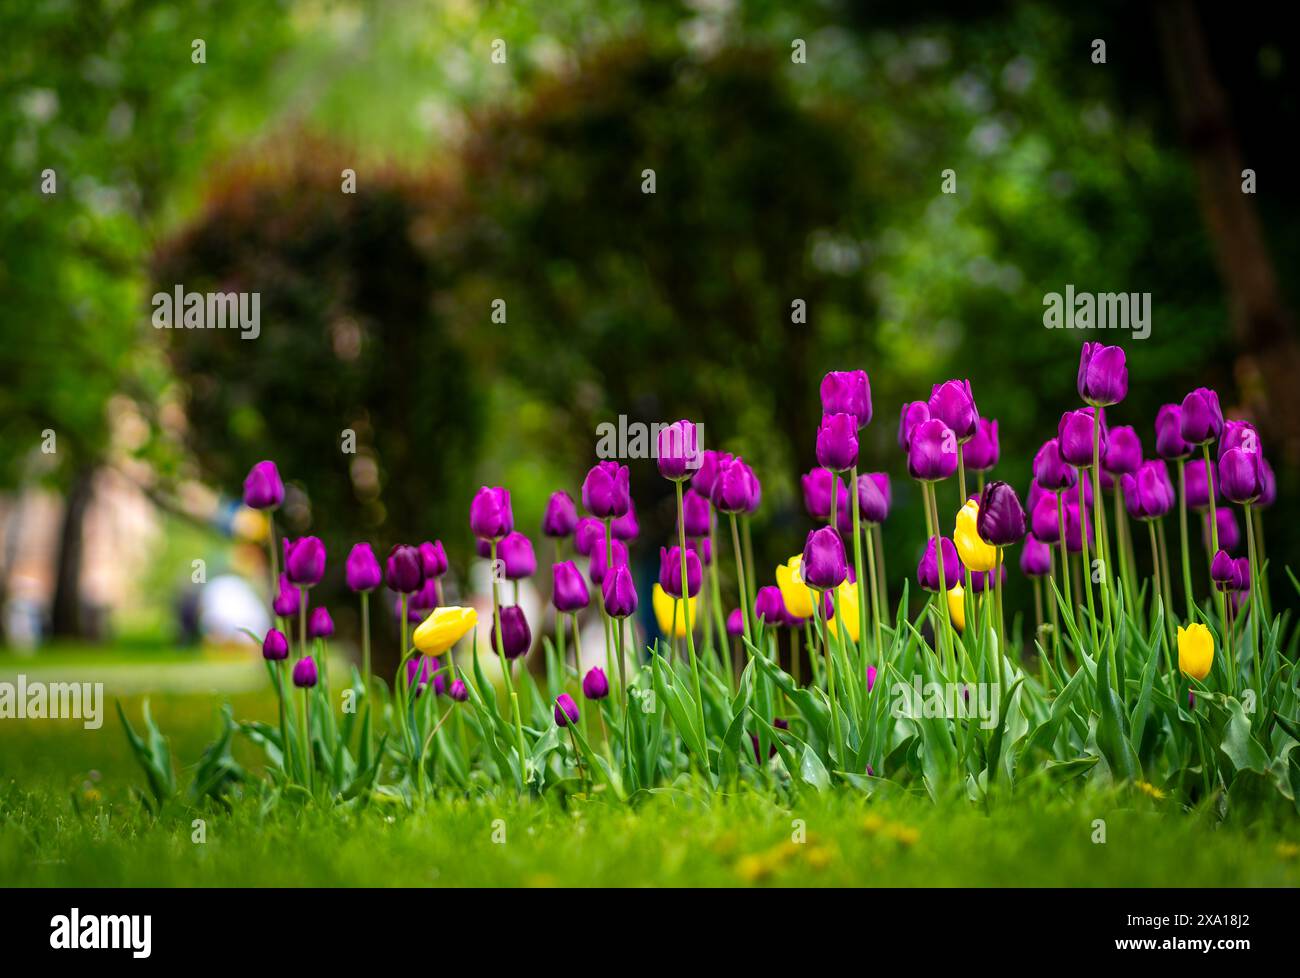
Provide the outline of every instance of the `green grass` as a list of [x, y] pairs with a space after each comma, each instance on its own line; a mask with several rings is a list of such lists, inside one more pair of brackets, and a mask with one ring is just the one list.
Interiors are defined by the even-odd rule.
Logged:
[[[1219, 823], [1209, 811], [1180, 811], [1170, 800], [1125, 793], [1061, 793], [1034, 787], [984, 809], [957, 798], [939, 804], [902, 790], [869, 798], [845, 789], [782, 805], [752, 793], [710, 797], [669, 787], [633, 809], [594, 798], [518, 803], [510, 793], [467, 798], [441, 797], [411, 811], [392, 803], [330, 812], [281, 804], [264, 816], [252, 796], [236, 801], [232, 811], [179, 811], [155, 822], [131, 793], [144, 785], [114, 714], [99, 731], [86, 731], [76, 722], [10, 721], [0, 722], [0, 877], [7, 885], [174, 886], [267, 885], [919, 885], [1151, 885], [1294, 886], [1300, 884], [1300, 828], [1294, 819]], [[275, 703], [269, 694], [171, 694], [152, 696], [153, 711], [180, 764], [192, 764], [218, 728], [219, 703], [229, 699], [238, 718], [273, 719]], [[241, 742], [235, 755], [251, 771], [259, 770], [261, 755]], [[206, 842], [192, 842], [193, 818], [205, 819]], [[1106, 843], [1094, 843], [1094, 819], [1105, 820]], [[130, 715], [139, 716], [140, 700], [130, 696], [124, 703]]]

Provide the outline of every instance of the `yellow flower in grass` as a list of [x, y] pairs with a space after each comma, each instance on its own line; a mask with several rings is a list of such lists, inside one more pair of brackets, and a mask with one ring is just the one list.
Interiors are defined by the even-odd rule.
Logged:
[[811, 618], [814, 610], [813, 595], [812, 590], [804, 583], [802, 575], [802, 555], [797, 555], [789, 559], [786, 564], [778, 566], [776, 570], [776, 580], [787, 612], [795, 618], [804, 619]]
[[965, 621], [964, 616], [965, 611], [964, 604], [964, 588], [960, 583], [949, 588], [947, 597], [950, 616], [953, 628], [960, 632], [964, 632]]
[[414, 644], [422, 653], [434, 656], [441, 655], [453, 646], [477, 624], [477, 613], [473, 608], [450, 606], [437, 608], [422, 622], [418, 625], [413, 635]]
[[1214, 640], [1208, 628], [1203, 623], [1193, 623], [1185, 627], [1179, 627], [1177, 631], [1178, 663], [1180, 672], [1201, 682], [1207, 677], [1211, 669], [1214, 655]]
[[964, 566], [973, 573], [991, 571], [996, 564], [997, 556], [996, 548], [984, 542], [977, 530], [978, 506], [976, 500], [968, 500], [957, 514], [953, 537], [954, 543]]
[[857, 585], [846, 580], [836, 588], [834, 596], [834, 616], [829, 623], [829, 629], [832, 635], [838, 635], [837, 622], [843, 617], [846, 622], [846, 628], [850, 641], [857, 642], [859, 638], [861, 620]]
[[[679, 601], [664, 591], [657, 582], [652, 590], [652, 605], [660, 631], [665, 635], [675, 638], [685, 638], [687, 634], [685, 612]], [[690, 621], [693, 628], [698, 624], [697, 610], [698, 596], [688, 598]], [[674, 604], [678, 605], [674, 617]]]

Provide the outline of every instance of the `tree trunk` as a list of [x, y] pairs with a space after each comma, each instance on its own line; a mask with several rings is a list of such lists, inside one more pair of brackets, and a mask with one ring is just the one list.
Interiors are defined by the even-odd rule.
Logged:
[[57, 575], [51, 615], [51, 634], [63, 638], [82, 638], [87, 636], [87, 625], [83, 612], [80, 589], [84, 549], [84, 518], [94, 495], [95, 467], [86, 465], [77, 471], [66, 497], [58, 556]]
[[1219, 271], [1228, 294], [1233, 331], [1240, 351], [1235, 368], [1236, 379], [1247, 408], [1288, 461], [1294, 464], [1300, 457], [1300, 386], [1294, 379], [1300, 375], [1300, 350], [1292, 316], [1283, 301], [1252, 196], [1242, 192], [1242, 159], [1225, 96], [1211, 65], [1202, 27], [1193, 0], [1157, 0], [1156, 21], [1177, 117], [1196, 169], [1201, 207], [1207, 224]]

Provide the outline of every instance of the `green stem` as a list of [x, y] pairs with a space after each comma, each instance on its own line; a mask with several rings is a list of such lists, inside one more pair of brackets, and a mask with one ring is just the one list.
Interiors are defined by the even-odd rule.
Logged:
[[1058, 539], [1061, 562], [1061, 575], [1066, 606], [1070, 615], [1070, 620], [1077, 630], [1076, 606], [1074, 602], [1071, 585], [1068, 556], [1066, 524], [1064, 515], [1063, 490], [1056, 491], [1058, 523]]
[[1086, 501], [1083, 480], [1087, 475], [1081, 472], [1077, 484], [1081, 538], [1081, 555], [1083, 574], [1082, 585], [1085, 591], [1091, 627], [1091, 632], [1095, 650], [1100, 650], [1100, 646], [1092, 587], [1092, 571], [1089, 546], [1086, 532], [1087, 528]]
[[[1219, 539], [1217, 517], [1215, 470], [1210, 458], [1210, 443], [1206, 442], [1202, 446], [1209, 500], [1211, 539], [1212, 550], [1207, 559], [1207, 574], [1209, 565], [1219, 548]], [[1211, 584], [1215, 597], [1215, 601], [1219, 619], [1221, 635], [1225, 618], [1225, 594]]]
[[867, 659], [866, 649], [867, 637], [867, 598], [865, 589], [866, 585], [862, 555], [862, 529], [860, 513], [860, 502], [858, 490], [858, 471], [856, 465], [851, 468], [850, 486], [853, 533], [853, 551], [855, 575], [855, 585], [858, 597], [859, 631], [858, 647], [859, 655], [858, 669], [864, 670]]
[[1185, 459], [1177, 459], [1179, 505], [1180, 539], [1182, 567], [1187, 612], [1186, 619], [1189, 623], [1195, 620], [1188, 543], [1185, 466]]
[[[695, 695], [697, 703], [697, 717], [701, 739], [707, 738], [700, 673], [693, 635], [693, 624], [691, 620], [690, 593], [688, 579], [682, 480], [675, 481], [678, 524], [679, 547], [683, 617], [687, 635], [687, 643]], [[700, 759], [704, 766], [708, 767], [708, 757]]]
[[[1246, 503], [1245, 508], [1245, 520], [1247, 529], [1248, 549], [1248, 556], [1250, 568], [1250, 610], [1254, 672], [1254, 680], [1262, 706], [1267, 692], [1267, 688], [1262, 669], [1262, 659], [1260, 641], [1260, 609], [1258, 552], [1251, 503]], [[1235, 657], [1232, 663], [1235, 672]], [[1267, 716], [1267, 709], [1263, 711]]]

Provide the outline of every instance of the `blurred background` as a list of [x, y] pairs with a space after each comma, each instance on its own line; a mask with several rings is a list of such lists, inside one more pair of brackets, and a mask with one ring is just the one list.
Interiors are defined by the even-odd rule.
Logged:
[[[545, 591], [552, 553], [539, 534], [543, 505], [555, 488], [577, 495], [603, 421], [699, 420], [709, 446], [744, 454], [764, 484], [754, 531], [762, 569], [798, 551], [808, 528], [797, 477], [813, 466], [819, 379], [827, 369], [867, 369], [877, 416], [863, 438], [863, 467], [894, 476], [894, 508], [883, 534], [894, 601], [923, 539], [921, 507], [896, 442], [899, 407], [948, 377], [969, 377], [982, 414], [999, 420], [1002, 459], [993, 473], [1025, 491], [1033, 452], [1071, 406], [1081, 341], [1118, 342], [1128, 350], [1132, 392], [1108, 420], [1135, 426], [1151, 454], [1156, 407], [1202, 385], [1218, 389], [1227, 415], [1257, 422], [1280, 483], [1279, 504], [1265, 517], [1275, 590], [1300, 541], [1283, 514], [1293, 511], [1300, 446], [1300, 364], [1293, 312], [1299, 202], [1288, 147], [1297, 122], [1297, 41], [1269, 5], [1168, 2], [1025, 3], [538, 0], [433, 2], [0, 0], [0, 643], [15, 653], [233, 643], [265, 592], [264, 525], [238, 502], [251, 463], [274, 458], [290, 486], [280, 530], [323, 537], [332, 558], [321, 592], [344, 638], [356, 634], [355, 602], [342, 589], [342, 560], [352, 542], [444, 541], [457, 581], [473, 580], [467, 501], [481, 483], [510, 487], [518, 524], [536, 543]], [[1076, 290], [1151, 293], [1150, 337], [1044, 329], [1044, 294]], [[184, 290], [260, 292], [261, 332], [154, 329], [150, 296]], [[649, 462], [631, 463], [642, 534], [633, 552], [646, 588], [673, 524], [671, 488]], [[1033, 604], [1015, 573], [1008, 597], [1020, 611]]]

